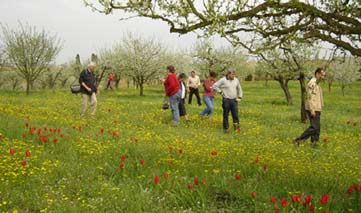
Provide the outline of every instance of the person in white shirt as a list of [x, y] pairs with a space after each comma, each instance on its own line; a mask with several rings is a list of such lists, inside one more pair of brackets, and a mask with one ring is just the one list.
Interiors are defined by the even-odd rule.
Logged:
[[188, 120], [188, 117], [186, 111], [185, 104], [185, 100], [187, 93], [186, 87], [185, 84], [186, 77], [185, 73], [182, 73], [178, 75], [178, 79], [180, 87], [181, 93], [181, 98], [179, 104], [179, 113], [182, 118], [182, 116], [186, 119], [184, 120]]
[[235, 70], [234, 68], [230, 68], [227, 73], [227, 75], [216, 82], [213, 86], [214, 91], [221, 94], [222, 96], [223, 119], [223, 129], [225, 133], [228, 133], [229, 129], [229, 124], [228, 120], [229, 112], [231, 112], [233, 121], [234, 131], [239, 130], [238, 106], [238, 102], [241, 101], [241, 100], [243, 96], [243, 92], [239, 81], [235, 76]]
[[191, 71], [191, 75], [188, 80], [189, 93], [189, 97], [188, 104], [191, 104], [192, 102], [192, 97], [194, 93], [197, 99], [197, 102], [199, 106], [201, 105], [201, 101], [199, 93], [199, 89], [198, 88], [200, 85], [200, 81], [199, 76], [195, 74], [195, 71]]

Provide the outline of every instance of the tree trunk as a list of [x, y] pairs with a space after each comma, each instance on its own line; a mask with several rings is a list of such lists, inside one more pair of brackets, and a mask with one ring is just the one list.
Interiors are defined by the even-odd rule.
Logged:
[[29, 95], [30, 91], [30, 81], [29, 76], [26, 80], [26, 95]]
[[298, 79], [300, 83], [301, 93], [301, 121], [302, 123], [306, 123], [307, 119], [307, 115], [305, 107], [306, 90], [305, 79], [304, 73], [301, 72], [299, 76], [299, 79]]
[[288, 85], [289, 80], [287, 79], [283, 79], [283, 77], [280, 78], [276, 80], [280, 83], [280, 85], [281, 87], [284, 92], [286, 99], [288, 105], [293, 105], [293, 101], [292, 96], [289, 90]]
[[141, 82], [140, 81], [139, 86], [140, 94], [139, 92], [140, 96], [143, 96], [144, 95], [143, 90], [143, 82]]

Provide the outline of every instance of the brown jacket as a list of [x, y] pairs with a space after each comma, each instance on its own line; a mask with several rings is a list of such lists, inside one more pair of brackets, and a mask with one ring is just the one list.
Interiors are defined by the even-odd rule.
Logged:
[[323, 98], [322, 89], [317, 81], [317, 80], [314, 76], [309, 82], [306, 89], [307, 93], [305, 105], [306, 110], [313, 111], [313, 112], [317, 111], [321, 112], [322, 111], [323, 103]]

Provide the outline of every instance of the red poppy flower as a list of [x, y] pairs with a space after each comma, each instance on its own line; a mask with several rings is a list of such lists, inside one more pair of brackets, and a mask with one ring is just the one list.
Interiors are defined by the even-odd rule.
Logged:
[[328, 194], [324, 194], [320, 199], [320, 203], [323, 204], [327, 204], [330, 200], [330, 198]]
[[267, 165], [265, 163], [263, 166], [264, 171], [265, 170], [267, 170]]
[[27, 164], [27, 163], [24, 159], [21, 163], [21, 164], [24, 168]]
[[256, 156], [255, 163], [258, 163], [259, 161], [259, 156]]
[[27, 157], [30, 157], [31, 153], [28, 149], [25, 153], [26, 158]]
[[154, 183], [157, 184], [158, 184], [160, 180], [159, 176], [155, 176], [154, 179]]
[[199, 184], [199, 182], [198, 178], [194, 178], [194, 184], [197, 185]]
[[203, 178], [202, 183], [203, 185], [207, 185], [207, 181], [204, 179]]
[[288, 200], [286, 198], [282, 198], [280, 201], [281, 205], [284, 207], [286, 207], [288, 204]]
[[125, 161], [126, 159], [126, 155], [122, 155], [121, 157], [121, 161]]
[[236, 133], [240, 133], [241, 130], [239, 126], [236, 131], [238, 132]]
[[54, 138], [53, 141], [54, 144], [57, 144], [58, 140], [57, 138]]
[[188, 184], [188, 189], [191, 190], [193, 189], [193, 184]]
[[303, 204], [305, 206], [309, 204], [310, 202], [311, 204], [312, 198], [310, 195], [306, 195], [308, 196], [305, 196]]
[[272, 203], [276, 203], [277, 199], [275, 196], [272, 196], [270, 199], [271, 204]]
[[280, 210], [278, 206], [274, 206], [274, 211], [279, 211]]
[[291, 200], [294, 202], [301, 202], [302, 200], [302, 196], [300, 195], [291, 195]]
[[310, 211], [314, 211], [315, 209], [316, 208], [312, 205], [310, 205], [309, 208]]
[[357, 126], [357, 122], [354, 122], [353, 125], [355, 128]]
[[104, 128], [100, 128], [100, 131], [103, 135], [104, 131]]
[[26, 136], [26, 133], [23, 133], [22, 135], [22, 139], [23, 137], [25, 140]]
[[119, 137], [119, 133], [117, 131], [113, 131], [113, 135], [115, 138]]
[[42, 130], [40, 128], [37, 130], [37, 134], [40, 135]]
[[15, 153], [15, 149], [14, 148], [10, 148], [10, 149], [9, 151], [10, 155], [14, 155]]
[[323, 142], [328, 142], [329, 138], [328, 140], [328, 137], [324, 137], [326, 138], [323, 138]]
[[59, 136], [62, 138], [63, 136], [64, 138], [64, 134], [62, 132]]
[[210, 154], [213, 156], [217, 155], [217, 151], [213, 150], [213, 152], [212, 150]]
[[252, 198], [256, 198], [257, 195], [256, 192], [251, 192], [251, 196]]
[[240, 180], [241, 178], [240, 174], [236, 174], [235, 177], [236, 180]]
[[353, 187], [350, 187], [347, 189], [347, 193], [350, 194], [353, 192]]
[[119, 167], [122, 168], [126, 167], [125, 166], [125, 164], [124, 163], [120, 163]]
[[169, 176], [169, 173], [168, 172], [164, 172], [163, 176], [166, 180]]
[[142, 160], [139, 160], [139, 162], [142, 166], [144, 163], [144, 159], [140, 159]]

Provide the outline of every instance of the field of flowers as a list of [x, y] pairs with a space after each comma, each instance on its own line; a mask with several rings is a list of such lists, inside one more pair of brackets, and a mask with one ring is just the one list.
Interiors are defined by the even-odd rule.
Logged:
[[299, 87], [297, 82], [291, 82], [291, 92], [294, 96], [295, 106], [286, 106], [281, 88], [273, 81], [266, 86], [264, 82], [243, 82], [244, 98], [239, 107], [241, 129], [225, 135], [222, 130], [222, 112], [219, 95], [216, 99], [216, 109], [212, 119], [199, 118], [198, 114], [205, 106], [186, 105], [190, 120], [181, 122], [179, 127], [170, 126], [171, 113], [160, 108], [163, 98], [163, 88], [159, 85], [144, 91], [146, 96], [140, 97], [135, 89], [121, 89], [117, 91], [103, 91], [98, 97], [98, 109], [95, 118], [79, 119], [81, 96], [71, 94], [69, 90], [42, 91], [34, 92], [28, 97], [21, 92], [0, 92], [0, 212], [121, 212], [167, 212], [171, 211], [198, 212], [361, 212], [361, 82], [356, 83], [346, 90], [345, 97], [336, 86], [330, 94], [324, 85], [325, 108], [321, 118], [321, 139], [319, 148], [311, 148], [308, 141], [296, 149], [291, 142], [308, 126], [299, 121]]

